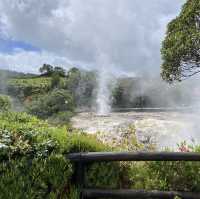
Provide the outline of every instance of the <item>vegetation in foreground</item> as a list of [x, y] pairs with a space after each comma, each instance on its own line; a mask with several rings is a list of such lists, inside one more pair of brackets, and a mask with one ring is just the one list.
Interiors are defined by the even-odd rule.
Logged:
[[[95, 138], [74, 130], [70, 130], [66, 127], [54, 127], [45, 122], [25, 113], [3, 112], [0, 115], [0, 176], [0, 198], [61, 198], [78, 199], [78, 191], [75, 185], [73, 176], [76, 165], [72, 165], [67, 158], [67, 154], [71, 152], [90, 151], [101, 151], [120, 150], [118, 149], [112, 149], [101, 143]], [[122, 188], [120, 187], [143, 189], [176, 190], [187, 191], [200, 191], [200, 163], [196, 162], [152, 162], [134, 163], [129, 164], [115, 163], [99, 163], [88, 165], [86, 177], [86, 181], [89, 187], [93, 187]], [[180, 150], [200, 151], [200, 147], [189, 147], [184, 144], [180, 146]], [[134, 140], [133, 144], [140, 147]]]

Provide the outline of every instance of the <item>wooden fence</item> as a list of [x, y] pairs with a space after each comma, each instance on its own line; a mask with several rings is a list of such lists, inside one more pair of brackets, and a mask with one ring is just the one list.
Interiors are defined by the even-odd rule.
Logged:
[[124, 189], [116, 190], [110, 189], [112, 190], [106, 189], [87, 189], [85, 185], [85, 168], [87, 165], [87, 163], [96, 162], [100, 162], [123, 161], [200, 161], [200, 153], [194, 153], [188, 152], [190, 153], [174, 152], [138, 152], [134, 153], [130, 152], [92, 152], [88, 153], [73, 153], [68, 155], [68, 158], [77, 165], [76, 169], [76, 181], [79, 187], [81, 192], [80, 197], [82, 199], [91, 198], [89, 199], [100, 198], [121, 198], [126, 199], [131, 198], [135, 198], [140, 199], [138, 198], [148, 199], [152, 198], [163, 199], [173, 199], [177, 196], [183, 199], [200, 199], [200, 193], [187, 192], [167, 191], [154, 191], [136, 190]]

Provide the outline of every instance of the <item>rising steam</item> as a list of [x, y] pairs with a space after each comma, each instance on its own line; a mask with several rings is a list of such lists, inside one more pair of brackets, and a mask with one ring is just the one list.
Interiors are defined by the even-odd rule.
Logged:
[[109, 80], [108, 73], [106, 71], [105, 67], [102, 67], [100, 71], [99, 72], [98, 81], [98, 85], [97, 102], [96, 100], [97, 106], [97, 114], [100, 115], [108, 115], [110, 113], [111, 109], [111, 105], [110, 101], [111, 97], [109, 87]]
[[114, 84], [114, 78], [109, 69], [113, 68], [112, 67], [112, 63], [111, 65], [110, 63], [107, 56], [105, 54], [101, 54], [98, 58], [98, 88], [96, 102], [96, 107], [97, 115], [107, 115], [111, 112], [112, 97], [111, 93], [112, 87]]

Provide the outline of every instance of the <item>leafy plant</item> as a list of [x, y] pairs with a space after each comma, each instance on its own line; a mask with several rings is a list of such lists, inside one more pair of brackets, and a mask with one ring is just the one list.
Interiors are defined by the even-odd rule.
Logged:
[[[68, 132], [66, 127], [55, 127], [49, 126], [49, 124], [25, 113], [19, 113], [5, 112], [0, 114], [0, 191], [1, 189], [0, 198], [41, 198], [78, 198], [79, 192], [73, 183], [73, 172], [75, 168], [66, 158], [69, 152], [94, 151], [105, 151], [110, 149], [99, 142], [94, 138], [77, 131]], [[118, 180], [116, 177], [118, 172], [116, 165], [102, 165], [96, 166], [88, 165], [88, 183], [92, 183], [103, 186], [116, 184]], [[111, 169], [114, 173], [112, 175], [108, 175], [103, 179], [98, 178], [99, 174], [98, 174], [101, 169], [109, 173]]]
[[51, 92], [47, 94], [42, 96], [42, 97], [28, 105], [27, 108], [28, 112], [41, 118], [46, 119], [51, 116], [52, 116], [57, 113], [65, 111], [69, 111], [73, 112], [74, 108], [73, 99], [70, 93], [64, 90], [63, 90], [56, 89]]
[[11, 109], [11, 101], [9, 97], [5, 95], [0, 95], [0, 111], [9, 111], [7, 110]]
[[[143, 189], [149, 189], [151, 190], [154, 189], [170, 191], [169, 190], [177, 191], [181, 191], [200, 192], [200, 162], [185, 161], [169, 162], [157, 161], [154, 162], [147, 162], [133, 163], [130, 168], [129, 173], [132, 183], [132, 188]], [[179, 150], [182, 152], [189, 149], [190, 152], [199, 152], [200, 148], [197, 146], [189, 146], [184, 143], [180, 145]]]

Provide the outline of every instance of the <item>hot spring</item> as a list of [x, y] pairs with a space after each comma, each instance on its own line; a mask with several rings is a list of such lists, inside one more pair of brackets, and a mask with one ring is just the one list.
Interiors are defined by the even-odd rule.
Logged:
[[89, 134], [95, 134], [102, 142], [109, 143], [115, 141], [116, 143], [120, 141], [122, 137], [129, 127], [130, 125], [135, 127], [135, 133], [137, 137], [138, 141], [143, 143], [147, 141], [151, 142], [157, 146], [155, 147], [159, 150], [169, 147], [176, 149], [178, 143], [185, 141], [188, 143], [196, 142], [197, 144], [200, 140], [200, 136], [199, 132], [200, 128], [198, 123], [200, 118], [199, 115], [189, 111], [176, 111], [170, 110], [164, 111], [154, 110], [144, 111], [146, 110], [140, 111], [139, 109], [128, 111], [126, 109], [122, 112], [112, 112], [105, 116], [100, 116], [95, 113], [91, 112], [83, 112], [78, 114], [72, 118], [72, 123], [74, 127], [80, 129], [85, 132]]

